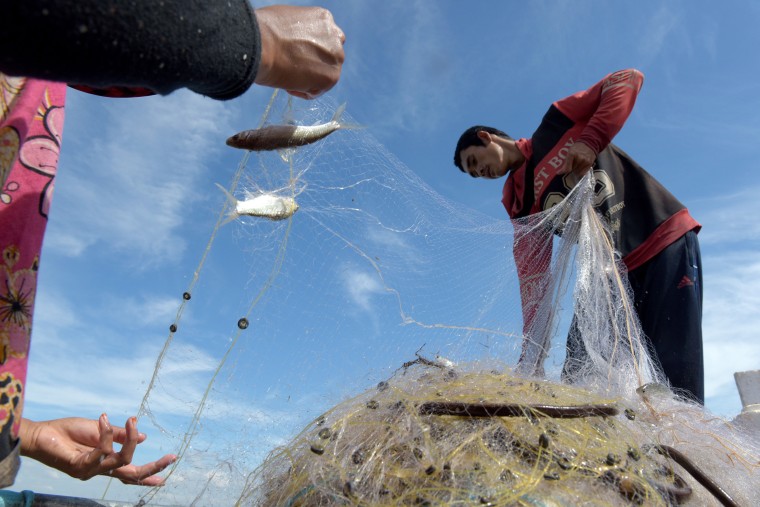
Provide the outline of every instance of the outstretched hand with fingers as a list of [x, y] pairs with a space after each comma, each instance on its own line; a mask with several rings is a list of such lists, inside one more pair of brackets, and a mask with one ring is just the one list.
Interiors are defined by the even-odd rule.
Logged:
[[[67, 418], [38, 422], [23, 419], [20, 429], [21, 447], [21, 454], [32, 458], [81, 480], [87, 480], [97, 475], [105, 475], [113, 477], [126, 484], [150, 486], [162, 486], [165, 480], [157, 474], [176, 461], [177, 457], [169, 453], [158, 460], [141, 466], [131, 464], [135, 448], [148, 437], [144, 434], [138, 432], [136, 418], [132, 416], [128, 419], [124, 428], [111, 426], [105, 413], [97, 421], [83, 418]], [[113, 443], [121, 444], [121, 448], [117, 453], [114, 449]]]

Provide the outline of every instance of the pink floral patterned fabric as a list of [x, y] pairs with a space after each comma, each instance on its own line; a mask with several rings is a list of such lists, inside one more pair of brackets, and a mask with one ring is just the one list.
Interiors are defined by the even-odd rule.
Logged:
[[64, 116], [65, 84], [5, 76], [0, 73], [0, 459], [5, 458], [16, 445], [22, 409], [40, 253], [52, 196], [60, 146]]

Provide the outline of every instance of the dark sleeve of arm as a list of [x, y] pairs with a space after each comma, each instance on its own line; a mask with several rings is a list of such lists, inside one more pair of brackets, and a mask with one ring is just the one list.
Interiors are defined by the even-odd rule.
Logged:
[[216, 99], [228, 99], [241, 95], [253, 84], [260, 58], [260, 35], [253, 10], [246, 0], [4, 0], [3, 5], [4, 21], [0, 36], [0, 70], [8, 75], [23, 76], [97, 87], [120, 86], [144, 87], [164, 95], [182, 87]]

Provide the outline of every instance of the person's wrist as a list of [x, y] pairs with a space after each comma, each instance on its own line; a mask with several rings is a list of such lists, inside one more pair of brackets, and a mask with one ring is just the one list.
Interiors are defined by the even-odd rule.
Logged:
[[581, 146], [586, 148], [596, 157], [598, 154], [597, 150], [593, 147], [589, 141], [582, 139], [578, 139], [575, 144], [581, 145], [577, 148], [582, 150]]
[[22, 456], [33, 457], [37, 451], [36, 447], [37, 437], [40, 427], [40, 423], [23, 418], [19, 428], [20, 452]]
[[260, 41], [260, 45], [259, 49], [260, 53], [257, 73], [254, 82], [259, 85], [272, 86], [272, 73], [274, 66], [275, 59], [276, 37], [271, 27], [270, 21], [270, 16], [266, 8], [263, 8], [254, 10], [258, 26]]

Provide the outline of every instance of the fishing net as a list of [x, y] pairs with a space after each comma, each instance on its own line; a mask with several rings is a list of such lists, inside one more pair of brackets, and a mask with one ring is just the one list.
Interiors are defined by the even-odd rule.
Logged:
[[[652, 361], [631, 305], [624, 268], [592, 203], [598, 183], [590, 173], [566, 199], [544, 214], [515, 223], [494, 219], [442, 198], [375, 140], [367, 129], [347, 129], [295, 150], [243, 154], [232, 182], [219, 182], [240, 200], [263, 195], [295, 199], [300, 209], [286, 221], [244, 216], [224, 225], [229, 203], [220, 191], [218, 217], [185, 288], [178, 291], [176, 315], [139, 409], [141, 431], [154, 435], [143, 448], [180, 454], [163, 488], [137, 492], [112, 485], [103, 496], [159, 505], [627, 505], [719, 505], [720, 490], [742, 505], [758, 504], [758, 443], [700, 407], [674, 395]], [[275, 94], [263, 116], [262, 123], [311, 125], [328, 121], [338, 106], [328, 100], [296, 104]], [[531, 245], [529, 262], [539, 263], [549, 273], [536, 292], [522, 295], [535, 316], [525, 328], [513, 246]], [[567, 334], [583, 342], [589, 355], [561, 378]], [[641, 394], [636, 390], [647, 383], [655, 387]]]
[[[242, 504], [283, 505], [582, 505], [717, 505], [715, 496], [691, 476], [696, 465], [689, 460], [673, 461], [679, 451], [659, 442], [672, 440], [679, 432], [670, 435], [654, 432], [650, 427], [663, 425], [659, 415], [636, 403], [627, 404], [618, 398], [604, 398], [585, 389], [544, 381], [523, 379], [502, 371], [482, 371], [479, 363], [456, 368], [416, 365], [359, 396], [335, 407], [316, 419], [288, 445], [277, 449], [253, 475], [240, 500]], [[695, 451], [700, 472], [709, 468], [720, 485], [727, 483], [719, 471], [731, 465], [729, 451], [704, 438], [683, 440], [678, 434], [678, 448]], [[667, 413], [681, 425], [698, 412], [687, 410], [688, 414]], [[742, 480], [752, 480], [752, 462], [744, 462]], [[724, 456], [723, 462], [711, 453]]]

